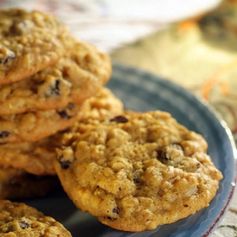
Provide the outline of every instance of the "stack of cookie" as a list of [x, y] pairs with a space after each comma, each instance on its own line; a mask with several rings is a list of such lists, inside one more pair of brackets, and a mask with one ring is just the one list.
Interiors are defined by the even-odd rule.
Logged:
[[[0, 188], [0, 197], [15, 197], [12, 190], [15, 186], [22, 187], [22, 193], [18, 190], [15, 196], [29, 196], [29, 186], [24, 194], [25, 183], [30, 183], [33, 177], [27, 173], [37, 175], [50, 175], [55, 174], [52, 164], [53, 152], [53, 145], [57, 138], [52, 136], [69, 127], [76, 121], [83, 102], [100, 91], [103, 84], [108, 81], [111, 71], [111, 65], [108, 57], [91, 45], [75, 40], [63, 24], [53, 17], [37, 11], [29, 12], [17, 9], [0, 10], [0, 37], [1, 41], [0, 46], [0, 168], [0, 187], [12, 186], [8, 190]], [[35, 181], [49, 189], [48, 185], [44, 185], [45, 181], [37, 177]], [[36, 192], [35, 187], [32, 193]]]
[[[209, 205], [217, 191], [222, 175], [216, 168], [207, 154], [207, 144], [202, 136], [185, 128], [167, 113], [159, 111], [146, 112], [124, 111], [122, 102], [103, 86], [108, 80], [111, 72], [111, 65], [108, 57], [92, 46], [75, 40], [61, 23], [54, 18], [39, 12], [27, 12], [20, 10], [1, 10], [0, 15], [0, 69], [0, 198], [14, 198], [44, 195], [54, 184], [54, 180], [49, 180], [48, 175], [57, 175], [65, 191], [77, 207], [97, 217], [100, 222], [111, 227], [126, 231], [140, 231], [154, 229], [159, 225], [173, 222], [188, 216]], [[0, 233], [9, 233], [24, 236], [28, 233], [51, 233], [46, 236], [71, 236], [68, 232], [56, 221], [23, 204], [12, 203], [0, 200], [0, 209], [5, 212], [0, 217]]]

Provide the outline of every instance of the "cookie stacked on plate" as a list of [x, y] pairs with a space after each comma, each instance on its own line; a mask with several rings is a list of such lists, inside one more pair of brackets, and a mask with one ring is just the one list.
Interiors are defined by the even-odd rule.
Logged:
[[[55, 184], [54, 180], [49, 180], [49, 176], [57, 175], [65, 191], [77, 207], [94, 215], [104, 224], [117, 229], [127, 231], [140, 231], [154, 229], [159, 225], [173, 222], [188, 216], [209, 205], [217, 191], [222, 175], [216, 168], [207, 154], [207, 143], [202, 136], [185, 128], [167, 113], [159, 111], [144, 112], [124, 111], [122, 102], [103, 86], [108, 80], [111, 72], [110, 59], [91, 45], [77, 41], [70, 35], [66, 28], [53, 17], [39, 12], [27, 12], [20, 10], [1, 10], [0, 15], [0, 165], [0, 198], [14, 198], [44, 195]], [[4, 210], [0, 224], [0, 233], [24, 234], [24, 236], [32, 232], [37, 233], [45, 230], [54, 236], [71, 236], [58, 222], [23, 204], [11, 203], [7, 201], [0, 201], [0, 209]], [[13, 210], [18, 209], [19, 213]]]
[[78, 118], [78, 114], [84, 101], [97, 93], [104, 83], [108, 81], [111, 71], [111, 65], [108, 56], [99, 51], [94, 47], [88, 44], [75, 40], [70, 34], [66, 27], [52, 16], [36, 11], [28, 12], [18, 9], [0, 10], [0, 116], [0, 164], [2, 175], [2, 181], [6, 182], [7, 174], [11, 173], [11, 181], [15, 172], [17, 178], [25, 176], [25, 172], [31, 173], [37, 175], [50, 175], [55, 173], [49, 160], [54, 156], [51, 150], [57, 136], [50, 138], [55, 134], [71, 126]]

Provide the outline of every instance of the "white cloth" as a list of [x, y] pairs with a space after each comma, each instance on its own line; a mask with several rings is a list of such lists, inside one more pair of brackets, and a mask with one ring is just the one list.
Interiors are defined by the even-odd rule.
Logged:
[[48, 11], [53, 13], [56, 15], [68, 25], [69, 25], [74, 35], [81, 39], [92, 43], [104, 50], [108, 52], [115, 48], [134, 41], [151, 33], [158, 30], [167, 23], [195, 15], [207, 10], [217, 4], [220, 0], [163, 0], [119, 0], [49, 0], [22, 0], [18, 1], [14, 0], [0, 0], [0, 7], [20, 7], [28, 9], [34, 9]]

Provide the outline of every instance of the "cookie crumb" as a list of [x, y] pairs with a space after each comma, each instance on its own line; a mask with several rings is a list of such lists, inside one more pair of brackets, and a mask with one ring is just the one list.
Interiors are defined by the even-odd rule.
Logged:
[[58, 160], [62, 169], [68, 169], [72, 163], [74, 159], [73, 155], [73, 151], [71, 147], [67, 147], [62, 150], [56, 150], [58, 156]]

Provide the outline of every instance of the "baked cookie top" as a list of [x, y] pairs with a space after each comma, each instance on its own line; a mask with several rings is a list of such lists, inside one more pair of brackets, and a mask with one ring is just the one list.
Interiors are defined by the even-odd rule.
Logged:
[[71, 50], [62, 58], [59, 61], [56, 65], [49, 67], [24, 80], [7, 85], [0, 86], [0, 115], [4, 115], [20, 113], [31, 111], [55, 109], [65, 107], [67, 104], [72, 102], [80, 105], [85, 99], [94, 95], [100, 86], [109, 80], [111, 72], [111, 64], [108, 56], [87, 43], [79, 42], [74, 42]]
[[25, 78], [50, 65], [54, 64], [65, 51], [66, 46], [70, 46], [70, 38], [67, 29], [54, 17], [38, 11], [33, 11], [29, 12], [21, 9], [1, 9], [0, 12], [0, 84], [5, 84], [20, 80]]
[[0, 168], [0, 199], [18, 199], [29, 198], [42, 197], [46, 195], [56, 189], [58, 186], [57, 178], [53, 176], [37, 176], [29, 174], [22, 170], [11, 168]]
[[158, 111], [144, 113], [128, 112], [108, 120], [78, 124], [72, 134], [65, 134], [65, 146], [58, 150], [58, 156], [55, 165], [56, 171], [66, 192], [76, 205], [83, 210], [88, 212], [97, 217], [103, 223], [114, 228], [127, 231], [141, 231], [155, 228], [159, 225], [173, 222], [192, 214], [209, 205], [216, 193], [222, 174], [217, 170], [206, 152], [207, 144], [202, 136], [185, 128], [167, 113]]
[[110, 89], [103, 87], [98, 90], [98, 91], [95, 96], [92, 97], [86, 100], [82, 105], [79, 111], [79, 116], [78, 121], [81, 122], [85, 122], [91, 120], [102, 120], [111, 118], [124, 112], [124, 109], [123, 102], [115, 95], [113, 93]]
[[56, 237], [60, 236], [65, 237], [70, 237], [71, 235], [61, 224], [51, 217], [46, 216], [37, 210], [22, 203], [16, 203], [4, 200], [0, 200], [0, 234], [2, 237], [6, 236], [17, 237], [21, 236], [28, 237], [34, 236], [35, 237]]
[[47, 137], [70, 126], [76, 121], [79, 107], [74, 104], [70, 103], [64, 108], [59, 109], [55, 110], [54, 109], [50, 110], [31, 112], [27, 112], [22, 114], [1, 116], [0, 119], [0, 144], [11, 142], [30, 142], [37, 141], [45, 137]]

